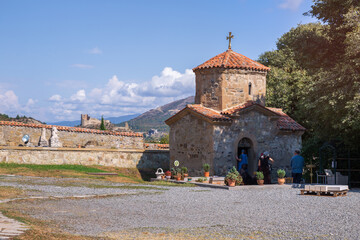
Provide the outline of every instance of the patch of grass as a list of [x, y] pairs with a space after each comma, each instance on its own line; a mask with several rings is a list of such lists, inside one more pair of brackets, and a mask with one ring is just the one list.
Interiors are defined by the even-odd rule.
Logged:
[[0, 186], [0, 199], [9, 199], [24, 196], [25, 194], [25, 192], [21, 189], [16, 188], [12, 187], [4, 186]]
[[[27, 164], [5, 163], [0, 163], [0, 174], [12, 174], [28, 176], [47, 177], [75, 178], [103, 179], [112, 182], [129, 183], [144, 183], [139, 172], [137, 168], [120, 168], [100, 166], [66, 165], [45, 165]], [[105, 175], [101, 176], [87, 175], [91, 172], [115, 172], [119, 175]]]
[[80, 165], [65, 165], [67, 164], [59, 165], [47, 165], [27, 164], [7, 163], [1, 162], [0, 164], [0, 168], [8, 169], [25, 168], [35, 171], [41, 171], [62, 170], [67, 170], [84, 173], [89, 172], [105, 172], [107, 171], [98, 168]]

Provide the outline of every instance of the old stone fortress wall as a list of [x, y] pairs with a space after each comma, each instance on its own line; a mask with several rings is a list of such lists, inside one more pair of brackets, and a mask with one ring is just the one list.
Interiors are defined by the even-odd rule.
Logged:
[[[97, 148], [130, 149], [144, 149], [144, 140], [142, 134], [138, 133], [133, 133], [109, 131], [105, 131], [90, 129], [75, 127], [56, 126], [36, 124], [27, 124], [15, 122], [8, 122], [4, 121], [0, 123], [0, 146], [18, 146], [24, 144], [21, 139], [26, 134], [30, 136], [30, 140], [31, 146], [52, 147], [83, 148]], [[57, 134], [60, 145], [57, 145], [51, 142], [54, 127], [57, 131]]]
[[[106, 131], [75, 127], [55, 126], [40, 124], [27, 124], [16, 122], [0, 121], [0, 162], [26, 163], [37, 164], [69, 164], [98, 165], [133, 168], [153, 169], [159, 167], [167, 168], [169, 165], [169, 158], [168, 145], [145, 144], [144, 139], [141, 133], [127, 132]], [[21, 140], [24, 135], [30, 135], [30, 141], [26, 144]]]

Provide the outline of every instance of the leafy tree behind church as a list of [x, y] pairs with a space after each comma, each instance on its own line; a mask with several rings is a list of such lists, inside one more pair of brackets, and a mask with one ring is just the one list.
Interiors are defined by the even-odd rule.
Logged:
[[316, 151], [323, 142], [330, 142], [359, 154], [360, 130], [360, 1], [352, 0], [315, 0], [310, 11], [304, 14], [315, 17], [323, 23], [317, 23], [301, 24], [284, 34], [278, 41], [276, 50], [263, 53], [258, 61], [272, 68], [268, 75], [267, 82], [267, 105], [281, 108], [308, 129], [304, 137], [304, 148], [308, 150], [310, 146], [318, 145], [311, 150]]

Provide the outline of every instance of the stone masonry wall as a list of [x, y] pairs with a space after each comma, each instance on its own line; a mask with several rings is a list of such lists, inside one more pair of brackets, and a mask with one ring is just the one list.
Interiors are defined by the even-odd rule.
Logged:
[[[266, 72], [262, 72], [243, 70], [228, 69], [222, 73], [222, 77], [225, 80], [222, 84], [222, 93], [223, 109], [231, 108], [232, 107], [246, 102], [251, 100], [256, 101], [265, 105], [266, 83]], [[249, 96], [249, 82], [251, 85], [251, 93]]]
[[223, 72], [218, 69], [204, 69], [195, 71], [196, 80], [196, 87], [195, 104], [203, 104], [203, 106], [215, 109], [216, 110], [222, 110], [222, 87], [221, 87], [223, 79], [222, 80], [221, 72]]
[[[265, 105], [266, 83], [266, 72], [252, 71], [248, 70], [234, 69], [211, 68], [213, 69], [203, 69], [195, 71], [196, 79], [196, 89], [195, 104], [203, 104], [203, 106], [220, 111], [246, 102], [246, 101], [253, 100]], [[249, 83], [251, 83], [251, 93], [249, 96]]]
[[26, 147], [0, 147], [0, 162], [27, 164], [67, 164], [90, 165], [98, 165], [124, 168], [155, 169], [160, 167], [167, 170], [169, 166], [169, 150], [127, 150], [105, 149], [76, 149], [58, 148]]
[[231, 126], [215, 126], [214, 135], [214, 148], [215, 152], [214, 167], [216, 170], [215, 174], [220, 175], [225, 175], [230, 168], [237, 165], [235, 158], [239, 141], [243, 138], [248, 138], [252, 142], [251, 151], [249, 154], [249, 172], [251, 173], [257, 169], [258, 158], [262, 152], [269, 151], [271, 156], [275, 161], [273, 174], [277, 168], [288, 168], [290, 159], [293, 154], [294, 150], [301, 148], [301, 135], [297, 135], [293, 131], [290, 135], [285, 132], [279, 131], [276, 125], [276, 120], [272, 120], [268, 117], [256, 111], [252, 111], [242, 115], [237, 120], [236, 118]]
[[178, 121], [171, 125], [169, 136], [170, 146], [170, 164], [172, 165], [176, 159], [180, 162], [180, 167], [184, 166], [188, 168], [190, 176], [199, 176], [203, 175], [202, 170], [203, 163], [208, 163], [212, 166], [214, 153], [212, 145], [213, 145], [213, 141], [212, 137], [213, 133], [213, 126], [208, 122], [188, 114]]
[[[144, 140], [142, 136], [134, 133], [114, 133], [103, 131], [89, 130], [76, 128], [62, 127], [57, 127], [59, 138], [63, 145], [63, 147], [74, 148], [82, 147], [87, 148], [99, 148], [132, 149], [144, 149]], [[34, 125], [34, 127], [15, 126], [5, 125], [0, 125], [0, 146], [18, 146], [24, 143], [21, 140], [26, 133], [30, 136], [30, 141], [33, 146], [37, 146], [41, 133], [42, 128]], [[51, 136], [51, 126], [43, 125], [47, 126], [46, 131], [46, 139], [49, 140]]]

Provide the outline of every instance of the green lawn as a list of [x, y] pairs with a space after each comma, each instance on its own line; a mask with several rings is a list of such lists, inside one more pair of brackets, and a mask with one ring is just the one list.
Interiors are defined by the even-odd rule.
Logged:
[[90, 167], [81, 165], [47, 165], [27, 164], [7, 163], [0, 163], [0, 168], [8, 169], [21, 168], [28, 168], [29, 170], [40, 171], [59, 170], [68, 170], [82, 173], [91, 172], [107, 172], [105, 171], [94, 167]]

